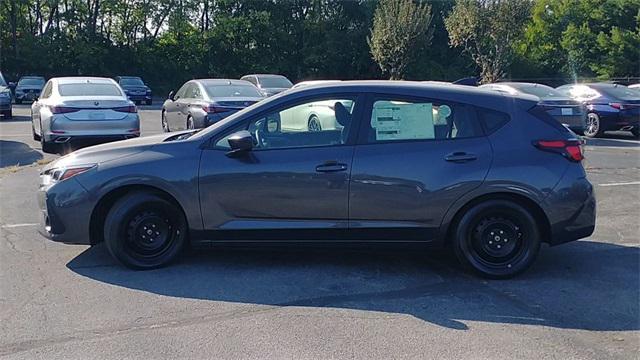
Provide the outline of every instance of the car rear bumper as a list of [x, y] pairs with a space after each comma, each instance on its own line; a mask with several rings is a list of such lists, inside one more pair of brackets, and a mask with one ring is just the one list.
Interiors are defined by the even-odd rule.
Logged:
[[39, 233], [53, 241], [74, 244], [90, 244], [89, 228], [91, 213], [94, 205], [88, 192], [75, 180], [75, 179], [71, 178], [51, 185], [41, 184], [37, 194], [40, 211], [40, 220]]
[[129, 94], [131, 95], [127, 95], [130, 100], [135, 101], [147, 101], [152, 99], [152, 95], [150, 94], [135, 94], [133, 95]]

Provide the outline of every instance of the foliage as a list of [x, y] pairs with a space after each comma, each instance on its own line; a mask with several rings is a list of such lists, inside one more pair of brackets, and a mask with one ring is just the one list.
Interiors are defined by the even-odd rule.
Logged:
[[466, 53], [470, 55], [474, 62], [479, 66], [481, 71], [480, 75], [482, 82], [493, 82], [504, 76], [514, 57], [514, 48], [513, 43], [520, 37], [525, 23], [529, 16], [531, 3], [526, 0], [457, 0], [451, 12], [444, 21], [449, 34], [450, 44], [455, 47], [462, 47]]
[[427, 34], [431, 21], [431, 7], [427, 4], [414, 4], [412, 0], [381, 0], [375, 11], [371, 36], [368, 40], [372, 56], [381, 69], [383, 73], [390, 75], [390, 79], [400, 79], [404, 78], [408, 65], [413, 61], [419, 44], [426, 42], [430, 42], [432, 34]]
[[518, 47], [519, 57], [527, 58], [542, 72], [552, 76], [567, 76], [573, 78], [584, 76], [597, 76], [604, 79], [627, 76], [638, 76], [640, 69], [640, 1], [636, 0], [537, 0], [534, 6], [531, 19], [526, 28], [523, 40]]

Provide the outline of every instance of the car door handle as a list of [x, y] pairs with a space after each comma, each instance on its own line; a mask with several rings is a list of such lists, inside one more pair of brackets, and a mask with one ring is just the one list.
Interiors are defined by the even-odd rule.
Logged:
[[323, 164], [316, 166], [316, 172], [335, 172], [344, 171], [347, 169], [347, 165], [342, 163], [338, 163], [337, 161], [328, 161]]
[[473, 161], [477, 159], [477, 155], [469, 153], [463, 152], [455, 152], [449, 154], [445, 156], [444, 160], [451, 162], [455, 162], [459, 163]]

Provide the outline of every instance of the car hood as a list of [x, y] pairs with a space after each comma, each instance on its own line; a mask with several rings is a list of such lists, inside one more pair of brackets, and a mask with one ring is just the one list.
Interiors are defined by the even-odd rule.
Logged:
[[176, 132], [142, 137], [120, 141], [103, 144], [89, 147], [78, 150], [66, 155], [47, 165], [43, 170], [44, 171], [54, 168], [104, 163], [110, 161], [135, 154], [149, 149], [155, 145], [188, 133], [193, 132], [193, 129], [188, 131]]

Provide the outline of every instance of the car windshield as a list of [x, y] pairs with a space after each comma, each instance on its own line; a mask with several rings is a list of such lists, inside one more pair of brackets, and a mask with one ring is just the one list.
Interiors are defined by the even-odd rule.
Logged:
[[120, 85], [125, 86], [144, 86], [144, 82], [139, 78], [121, 78], [120, 81]]
[[45, 82], [43, 78], [23, 78], [19, 80], [18, 85], [19, 86], [40, 86], [40, 87], [44, 86]]
[[622, 100], [640, 100], [640, 96], [639, 92], [622, 85], [616, 85], [614, 86], [606, 86], [598, 87], [594, 86], [594, 88], [603, 93], [611, 97], [616, 98]]
[[289, 88], [293, 85], [287, 78], [283, 77], [277, 77], [273, 76], [275, 77], [259, 77], [259, 80], [261, 87], [266, 88]]
[[116, 85], [108, 83], [71, 83], [67, 84], [59, 84], [59, 92], [61, 96], [122, 96], [122, 94]]
[[257, 89], [253, 86], [247, 85], [209, 85], [205, 84], [205, 89], [210, 98], [221, 97], [260, 97], [261, 95]]
[[560, 97], [566, 97], [556, 90], [550, 87], [543, 85], [519, 85], [517, 86], [513, 86], [517, 89], [525, 93], [531, 94], [537, 96], [541, 98]]

